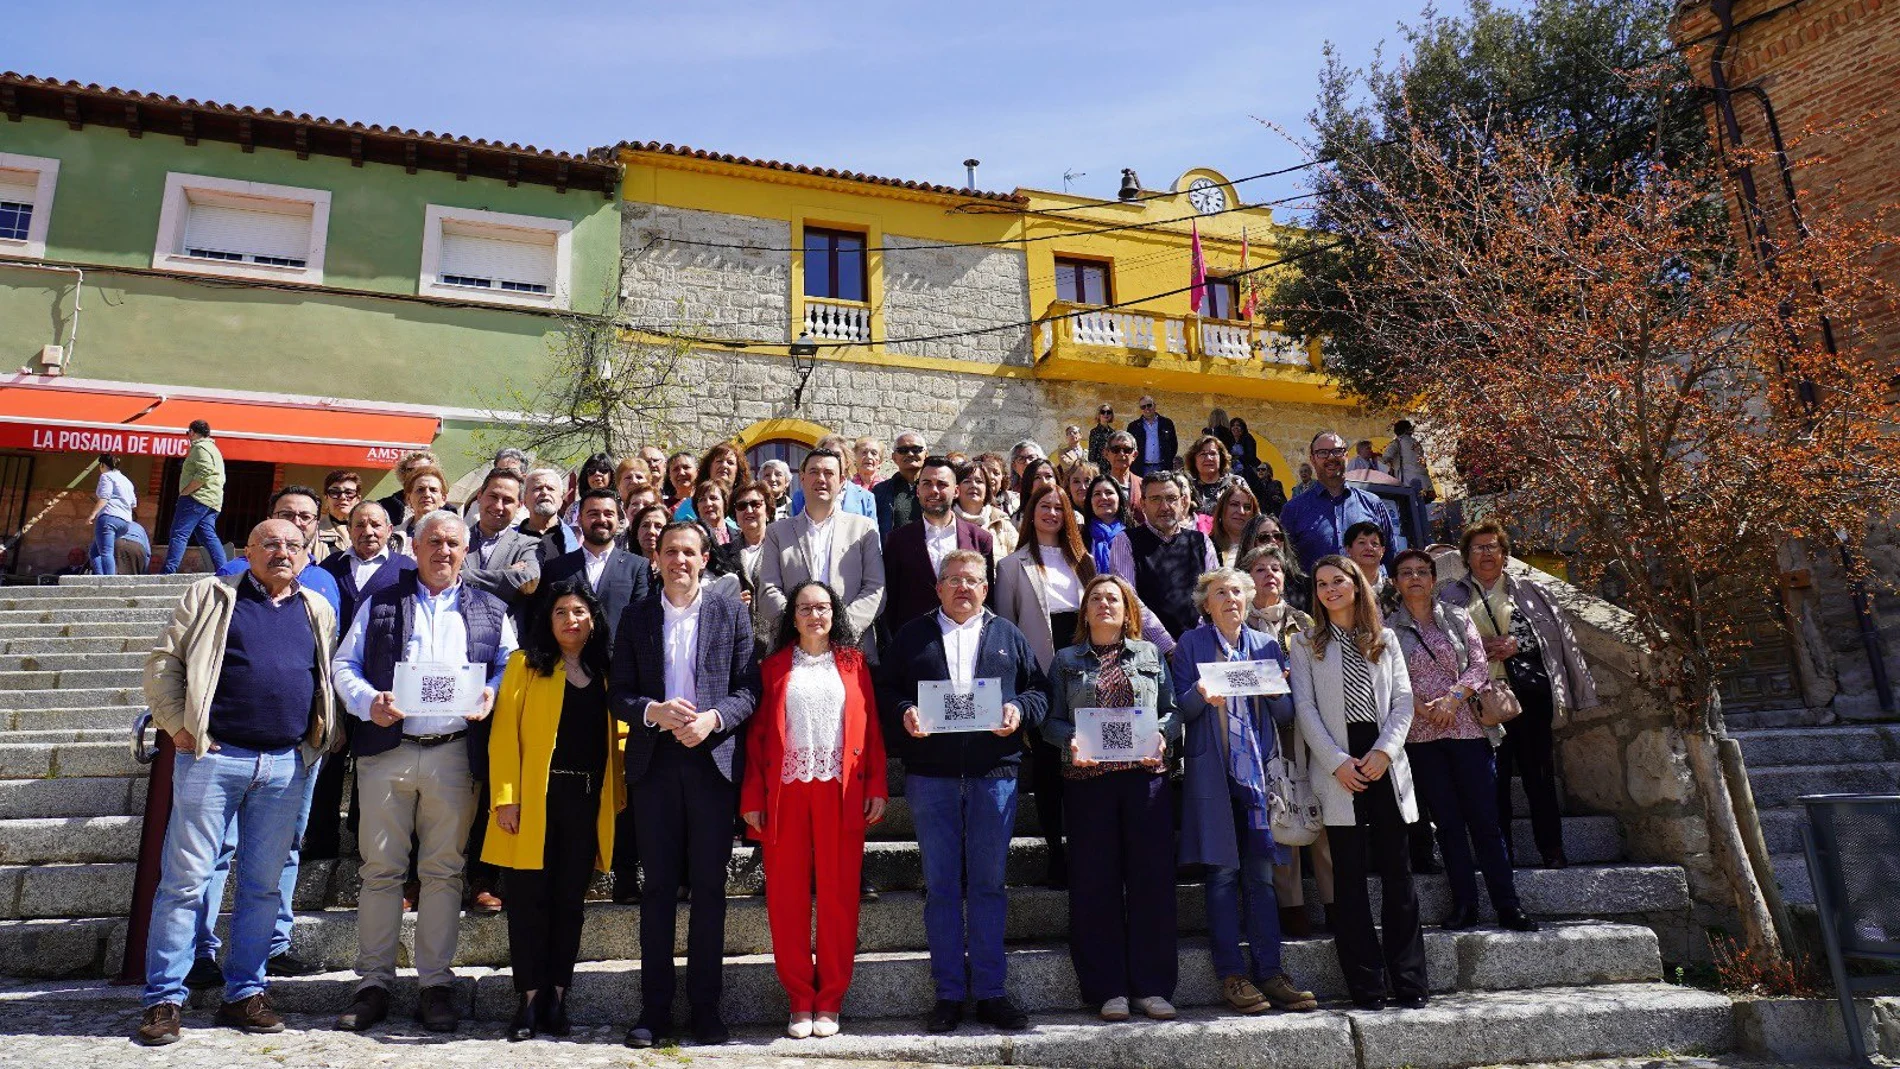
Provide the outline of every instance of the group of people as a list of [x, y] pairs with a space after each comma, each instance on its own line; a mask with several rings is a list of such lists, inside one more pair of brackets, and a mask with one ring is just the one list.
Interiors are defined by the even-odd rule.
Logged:
[[[354, 471], [279, 490], [238, 561], [190, 588], [146, 665], [152, 719], [175, 743], [173, 804], [149, 943], [141, 1043], [175, 1042], [186, 990], [222, 982], [219, 1024], [275, 1032], [266, 979], [312, 968], [288, 954], [298, 858], [336, 850], [349, 768], [361, 866], [355, 992], [336, 1025], [362, 1031], [388, 1017], [403, 912], [414, 905], [419, 1021], [432, 1030], [458, 1027], [450, 986], [461, 911], [506, 912], [517, 1004], [509, 1039], [568, 1033], [567, 1001], [595, 872], [612, 872], [616, 901], [641, 901], [641, 1006], [625, 1040], [633, 1047], [728, 1038], [720, 1010], [728, 868], [737, 832], [759, 844], [776, 969], [789, 1001], [788, 1036], [835, 1035], [854, 964], [866, 837], [888, 807], [887, 757], [897, 761], [923, 865], [924, 926], [935, 993], [925, 1028], [1026, 1028], [1029, 1017], [1005, 992], [1006, 867], [1021, 787], [1032, 793], [1048, 855], [1047, 885], [1068, 892], [1072, 958], [1083, 999], [1106, 1020], [1175, 1017], [1177, 871], [1200, 867], [1214, 964], [1226, 1003], [1238, 1013], [1317, 1008], [1281, 963], [1282, 935], [1310, 935], [1302, 868], [1319, 888], [1352, 1001], [1423, 1006], [1428, 992], [1412, 861], [1428, 813], [1454, 890], [1447, 928], [1478, 923], [1477, 871], [1503, 926], [1533, 930], [1512, 885], [1508, 770], [1523, 774], [1545, 864], [1563, 864], [1550, 755], [1552, 722], [1596, 698], [1570, 628], [1542, 586], [1506, 571], [1509, 535], [1490, 523], [1463, 532], [1464, 579], [1441, 584], [1432, 552], [1395, 549], [1390, 517], [1376, 497], [1345, 482], [1346, 442], [1329, 431], [1310, 442], [1315, 484], [1281, 505], [1245, 476], [1258, 450], [1241, 420], [1215, 420], [1181, 460], [1173, 427], [1147, 398], [1128, 430], [1068, 435], [1053, 459], [1033, 440], [1002, 453], [932, 452], [922, 434], [818, 442], [793, 470], [777, 460], [753, 473], [739, 448], [588, 458], [574, 479], [507, 449], [460, 512], [432, 455], [403, 458], [400, 495], [369, 501]], [[1292, 774], [1315, 800], [1323, 828], [1303, 851], [1274, 840], [1275, 810]], [[222, 970], [205, 951], [228, 869], [239, 881]], [[1206, 675], [1221, 662], [1246, 662], [1280, 684], [1235, 694]], [[683, 1031], [674, 1019], [676, 899], [688, 899]], [[1095, 749], [1105, 711], [1144, 725], [1110, 758]], [[1375, 928], [1366, 881], [1374, 867], [1384, 883], [1382, 924]]]

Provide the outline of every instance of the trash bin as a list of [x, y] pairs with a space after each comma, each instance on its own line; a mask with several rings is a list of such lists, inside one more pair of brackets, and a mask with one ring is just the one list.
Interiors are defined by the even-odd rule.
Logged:
[[1900, 961], [1900, 795], [1842, 794], [1801, 797], [1808, 819], [1802, 828], [1807, 861], [1825, 947], [1851, 1051], [1858, 1065], [1871, 1065], [1854, 1002], [1856, 992], [1893, 984], [1893, 977], [1848, 977], [1845, 965], [1847, 957]]

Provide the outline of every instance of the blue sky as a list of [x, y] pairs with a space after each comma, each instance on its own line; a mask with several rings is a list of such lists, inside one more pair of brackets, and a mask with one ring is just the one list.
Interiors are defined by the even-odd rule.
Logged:
[[[984, 0], [924, 5], [901, 0], [653, 5], [647, 2], [337, 1], [319, 4], [104, 1], [85, 5], [17, 4], [0, 43], [0, 68], [163, 93], [575, 150], [625, 139], [668, 141], [734, 153], [961, 186], [963, 158], [978, 157], [980, 187], [1062, 189], [1064, 171], [1084, 173], [1070, 187], [1080, 194], [1113, 197], [1122, 167], [1134, 166], [1148, 188], [1164, 188], [1190, 166], [1211, 166], [1234, 178], [1301, 161], [1297, 148], [1261, 118], [1303, 135], [1325, 40], [1333, 40], [1353, 64], [1363, 63], [1425, 0], [1206, 1], [1189, 6], [1109, 0], [1060, 5]], [[1254, 202], [1300, 192], [1298, 175], [1241, 185], [1241, 197]]]

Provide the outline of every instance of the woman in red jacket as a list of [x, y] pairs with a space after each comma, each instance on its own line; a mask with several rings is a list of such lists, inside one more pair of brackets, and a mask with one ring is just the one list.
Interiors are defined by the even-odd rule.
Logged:
[[[867, 827], [881, 821], [887, 798], [886, 763], [868, 666], [852, 635], [839, 597], [821, 582], [804, 582], [791, 591], [774, 652], [762, 665], [762, 697], [756, 713], [749, 721], [741, 810], [751, 836], [762, 844], [767, 906], [777, 972], [791, 1003], [787, 1035], [794, 1038], [835, 1036], [842, 1003], [851, 978], [858, 928], [860, 877]], [[814, 877], [817, 891], [816, 956], [810, 943]]]

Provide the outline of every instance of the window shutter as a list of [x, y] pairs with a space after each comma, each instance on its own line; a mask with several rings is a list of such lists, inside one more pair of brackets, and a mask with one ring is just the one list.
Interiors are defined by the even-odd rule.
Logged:
[[0, 170], [0, 201], [33, 205], [37, 195], [38, 181], [38, 173], [16, 170]]
[[192, 201], [189, 207], [182, 252], [196, 248], [243, 255], [248, 258], [271, 257], [302, 261], [308, 259], [312, 213], [309, 205], [286, 205], [284, 210], [268, 210]]
[[551, 293], [556, 281], [556, 249], [551, 236], [483, 228], [479, 229], [445, 224], [442, 231], [437, 278], [456, 276], [488, 280], [497, 288], [502, 281], [544, 287]]

